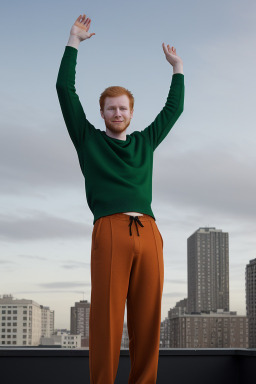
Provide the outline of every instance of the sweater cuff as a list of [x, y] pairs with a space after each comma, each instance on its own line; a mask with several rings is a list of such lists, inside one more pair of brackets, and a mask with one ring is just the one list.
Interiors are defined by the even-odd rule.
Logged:
[[74, 56], [77, 56], [78, 51], [79, 50], [74, 47], [70, 46], [65, 46], [65, 50], [64, 53], [68, 53]]
[[176, 73], [172, 75], [172, 84], [179, 84], [184, 85], [184, 74], [180, 73]]

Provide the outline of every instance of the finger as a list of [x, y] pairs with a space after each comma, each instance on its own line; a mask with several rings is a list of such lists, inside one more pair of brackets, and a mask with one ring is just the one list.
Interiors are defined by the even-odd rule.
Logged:
[[91, 23], [91, 19], [87, 18], [86, 22], [85, 23], [86, 27], [87, 26]]
[[75, 20], [79, 22], [80, 23], [81, 23], [86, 15], [84, 14], [83, 16], [81, 15]]
[[87, 25], [90, 20], [89, 16], [84, 22], [84, 25]]
[[88, 22], [89, 18], [84, 18], [83, 23], [85, 26], [87, 22]]
[[165, 54], [167, 54], [168, 53], [166, 48], [163, 42], [162, 46]]
[[81, 19], [81, 23], [85, 23], [84, 22], [86, 18], [86, 15], [84, 13]]
[[87, 32], [89, 30], [90, 26], [91, 20], [85, 25]]
[[82, 16], [80, 14], [79, 17], [75, 20], [78, 22], [80, 22], [80, 20]]
[[172, 45], [171, 49], [169, 45], [168, 46], [168, 51], [171, 53], [175, 54], [176, 52], [176, 50]]

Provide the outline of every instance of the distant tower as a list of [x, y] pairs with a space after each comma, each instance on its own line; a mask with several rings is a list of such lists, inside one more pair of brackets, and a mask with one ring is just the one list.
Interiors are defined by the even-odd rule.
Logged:
[[249, 344], [249, 348], [256, 348], [256, 259], [252, 259], [246, 267], [246, 312], [248, 319], [248, 328]]
[[229, 244], [228, 233], [222, 231], [213, 227], [201, 227], [191, 235], [187, 240], [187, 260], [188, 282], [188, 312], [215, 311], [219, 308], [229, 312]]
[[54, 311], [52, 310], [47, 306], [40, 305], [41, 311], [41, 329], [42, 336], [50, 338], [54, 332]]
[[71, 328], [71, 333], [76, 335], [81, 334], [81, 347], [85, 347], [89, 346], [89, 325], [90, 307], [90, 303], [86, 300], [81, 300], [80, 302], [76, 302], [74, 307], [71, 307], [71, 323], [70, 330]]

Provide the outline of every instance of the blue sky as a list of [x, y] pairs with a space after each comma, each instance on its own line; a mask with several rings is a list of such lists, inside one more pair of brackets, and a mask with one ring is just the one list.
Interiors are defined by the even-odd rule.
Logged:
[[152, 122], [165, 104], [172, 78], [172, 68], [165, 58], [161, 43], [173, 45], [183, 61], [185, 85], [184, 112], [154, 154], [152, 208], [164, 240], [164, 256], [165, 278], [162, 305], [162, 320], [167, 317], [169, 308], [187, 295], [187, 238], [201, 226], [212, 226], [229, 233], [230, 255], [230, 309], [245, 315], [245, 265], [256, 256], [256, 194], [255, 167], [256, 163], [255, 102], [256, 79], [254, 72], [256, 61], [255, 41], [256, 5], [253, 1], [135, 1], [124, 2], [108, 0], [108, 2], [28, 1], [7, 3], [1, 7], [2, 58], [1, 62], [2, 84], [0, 91], [1, 106], [0, 153], [1, 198], [0, 217], [1, 263], [0, 294], [11, 294], [16, 298], [27, 298], [55, 309], [55, 327], [70, 327], [70, 308], [77, 301], [84, 299], [90, 301], [90, 255], [93, 216], [87, 205], [83, 178], [75, 150], [67, 132], [58, 101], [55, 85], [60, 64], [72, 25], [80, 14], [84, 13], [92, 19], [90, 31], [97, 34], [79, 45], [76, 73], [76, 89], [88, 119], [95, 127], [106, 130], [99, 109], [99, 95], [109, 85], [125, 86], [135, 97], [134, 116], [126, 133], [143, 129]]

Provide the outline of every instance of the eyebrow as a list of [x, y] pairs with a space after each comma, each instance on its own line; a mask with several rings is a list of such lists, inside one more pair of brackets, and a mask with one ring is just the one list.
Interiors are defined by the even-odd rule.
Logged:
[[[115, 107], [115, 105], [110, 105], [106, 108], [111, 107]], [[128, 108], [127, 106], [122, 105], [119, 107], [123, 107]]]

